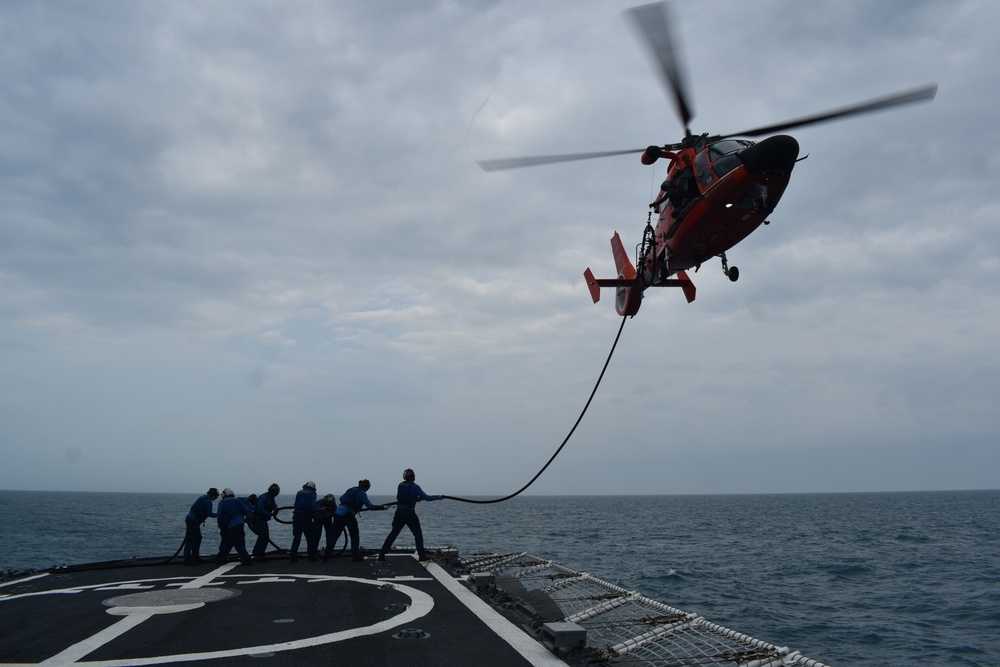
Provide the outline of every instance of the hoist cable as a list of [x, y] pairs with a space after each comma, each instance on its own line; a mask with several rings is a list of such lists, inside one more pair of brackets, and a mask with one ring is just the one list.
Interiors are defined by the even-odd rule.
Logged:
[[448, 495], [441, 496], [441, 498], [476, 504], [491, 504], [506, 501], [520, 494], [533, 484], [557, 457], [569, 440], [584, 417], [594, 397], [608, 367], [622, 333], [627, 316], [622, 316], [622, 321], [608, 356], [586, 403], [576, 421], [556, 451], [539, 471], [525, 485], [515, 492], [500, 498], [486, 500], [465, 498]]

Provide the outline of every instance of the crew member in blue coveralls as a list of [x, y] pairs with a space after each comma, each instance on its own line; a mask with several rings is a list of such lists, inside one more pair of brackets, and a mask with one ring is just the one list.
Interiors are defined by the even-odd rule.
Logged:
[[319, 527], [313, 522], [318, 509], [316, 486], [315, 482], [309, 481], [303, 485], [302, 489], [297, 492], [293, 507], [293, 537], [290, 549], [289, 562], [294, 563], [298, 558], [298, 550], [303, 534], [306, 539], [308, 561], [315, 561], [318, 557], [318, 547]]
[[197, 565], [200, 561], [200, 546], [202, 541], [201, 526], [207, 518], [213, 518], [217, 516], [213, 509], [213, 503], [219, 496], [217, 489], [213, 487], [195, 501], [185, 519], [186, 531], [184, 545], [184, 565]]
[[269, 520], [276, 515], [277, 509], [276, 497], [280, 494], [280, 486], [276, 483], [272, 483], [268, 488], [267, 492], [258, 496], [254, 509], [254, 517], [252, 528], [257, 537], [252, 553], [255, 560], [264, 561], [266, 548], [269, 542]]
[[245, 523], [253, 521], [253, 509], [249, 502], [241, 498], [236, 498], [234, 492], [228, 488], [223, 490], [222, 499], [219, 504], [218, 513], [218, 519], [222, 537], [216, 562], [221, 565], [227, 561], [230, 551], [235, 548], [242, 564], [247, 566], [251, 565], [252, 561], [245, 544]]
[[335, 513], [332, 530], [332, 540], [328, 541], [328, 546], [324, 556], [324, 560], [330, 558], [332, 550], [330, 546], [335, 545], [346, 527], [350, 536], [352, 557], [353, 561], [360, 561], [364, 560], [359, 553], [359, 529], [356, 515], [364, 506], [371, 510], [385, 510], [385, 505], [373, 505], [367, 495], [371, 485], [369, 480], [361, 479], [357, 486], [349, 488], [340, 498], [340, 504]]
[[423, 537], [419, 519], [415, 511], [415, 503], [421, 500], [433, 501], [442, 499], [444, 496], [431, 496], [425, 493], [415, 482], [415, 472], [407, 467], [403, 474], [403, 481], [398, 485], [396, 510], [393, 518], [391, 531], [383, 544], [378, 557], [379, 560], [385, 560], [385, 554], [390, 549], [404, 526], [410, 529], [414, 538], [419, 561], [426, 561], [427, 559], [424, 549]]
[[318, 540], [324, 533], [326, 538], [325, 554], [324, 559], [328, 558], [334, 546], [331, 540], [332, 534], [333, 517], [337, 508], [337, 503], [334, 494], [326, 494], [323, 498], [318, 501], [318, 509], [315, 519], [318, 533], [317, 538]]

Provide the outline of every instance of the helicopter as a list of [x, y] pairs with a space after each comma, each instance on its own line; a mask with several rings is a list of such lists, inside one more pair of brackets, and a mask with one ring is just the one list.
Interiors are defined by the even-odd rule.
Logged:
[[[739, 268], [729, 265], [726, 252], [768, 221], [789, 183], [792, 170], [799, 160], [799, 143], [791, 136], [779, 133], [795, 128], [934, 99], [938, 89], [935, 83], [800, 118], [731, 134], [691, 134], [690, 125], [694, 115], [680, 61], [667, 1], [629, 8], [625, 13], [649, 53], [685, 131], [681, 141], [637, 149], [524, 157], [476, 161], [484, 171], [491, 171], [640, 153], [642, 165], [652, 165], [662, 158], [668, 160], [666, 175], [656, 199], [648, 206], [647, 223], [633, 263], [617, 231], [611, 238], [612, 252], [618, 274], [617, 278], [596, 278], [589, 267], [583, 272], [594, 304], [599, 301], [602, 287], [616, 289], [616, 311], [623, 316], [634, 316], [640, 308], [644, 291], [650, 287], [680, 287], [688, 303], [695, 299], [696, 289], [687, 272], [714, 258], [721, 259], [723, 273], [734, 283], [739, 279]], [[657, 215], [655, 229], [651, 216]]]

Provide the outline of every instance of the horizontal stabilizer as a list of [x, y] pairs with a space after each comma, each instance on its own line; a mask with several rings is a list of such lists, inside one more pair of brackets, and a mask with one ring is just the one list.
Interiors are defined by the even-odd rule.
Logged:
[[618, 279], [595, 279], [594, 282], [600, 287], [632, 287], [636, 285], [636, 280], [634, 279], [616, 278]]
[[[628, 288], [636, 286], [636, 278], [616, 278], [596, 279], [589, 268], [584, 273], [594, 304], [599, 301], [601, 288]], [[674, 278], [663, 280], [647, 287], [681, 287], [688, 303], [694, 302], [696, 294], [696, 287], [684, 271], [679, 271]]]
[[639, 279], [636, 269], [630, 262], [619, 235], [616, 231], [611, 240], [612, 249], [618, 273], [618, 278], [596, 278], [589, 267], [585, 270], [584, 275], [593, 303], [599, 303], [601, 288], [613, 288], [617, 289], [616, 310], [622, 315], [634, 316], [637, 312], [645, 287], [681, 287], [688, 303], [693, 302], [696, 294], [696, 287], [684, 271], [678, 271], [673, 278], [661, 280], [650, 285]]

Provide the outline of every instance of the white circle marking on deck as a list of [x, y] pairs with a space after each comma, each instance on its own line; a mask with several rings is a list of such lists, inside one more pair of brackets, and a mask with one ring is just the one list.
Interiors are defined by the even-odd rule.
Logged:
[[[246, 656], [297, 650], [385, 632], [401, 626], [407, 627], [433, 609], [434, 601], [430, 594], [402, 584], [395, 584], [394, 589], [410, 598], [409, 606], [401, 613], [374, 624], [291, 641], [205, 652], [97, 661], [87, 661], [82, 659], [113, 639], [124, 634], [150, 618], [163, 613], [175, 613], [200, 608], [213, 602], [231, 598], [231, 594], [202, 596], [198, 601], [191, 598], [173, 600], [182, 604], [168, 604], [169, 596], [149, 598], [148, 593], [134, 594], [146, 596], [135, 600], [146, 604], [127, 606], [131, 595], [121, 596], [103, 602], [119, 605], [124, 602], [126, 606], [115, 606], [105, 610], [108, 614], [124, 617], [114, 625], [69, 647], [39, 664], [75, 664], [93, 667], [124, 667], [132, 665], [152, 665], [176, 662], [208, 660], [236, 656]], [[225, 574], [231, 567], [223, 566], [212, 573], [189, 581], [182, 586], [182, 590], [192, 590], [211, 583], [218, 584], [221, 579], [238, 579], [237, 584], [252, 584], [256, 575], [241, 574], [237, 575]], [[290, 583], [301, 579], [306, 583], [347, 582], [383, 588], [387, 582], [353, 577], [318, 575], [281, 575]], [[78, 594], [88, 591], [106, 590], [115, 584], [106, 584], [72, 587], [5, 596], [8, 603], [20, 597], [37, 597], [43, 595]], [[129, 584], [159, 584], [166, 585], [189, 578], [169, 577], [160, 579], [146, 579], [123, 582]], [[272, 575], [262, 575], [263, 580]]]

